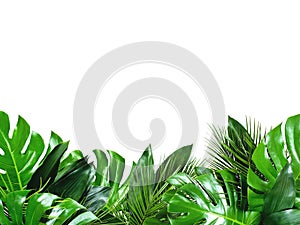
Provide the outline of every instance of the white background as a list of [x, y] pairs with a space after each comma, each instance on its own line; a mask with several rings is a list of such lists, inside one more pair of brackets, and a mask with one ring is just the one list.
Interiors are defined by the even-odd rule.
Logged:
[[51, 129], [58, 133], [65, 139], [70, 139], [72, 148], [77, 148], [73, 127], [73, 104], [76, 91], [81, 79], [90, 66], [104, 54], [120, 46], [139, 41], [165, 41], [181, 46], [196, 54], [209, 68], [215, 77], [223, 94], [227, 113], [243, 122], [246, 115], [255, 118], [268, 127], [276, 125], [289, 116], [300, 113], [299, 90], [300, 60], [300, 1], [294, 1], [198, 1], [153, 0], [148, 1], [79, 1], [70, 1], [4, 1], [0, 2], [0, 110], [7, 112], [14, 120], [19, 113], [31, 124], [32, 128], [47, 137]]

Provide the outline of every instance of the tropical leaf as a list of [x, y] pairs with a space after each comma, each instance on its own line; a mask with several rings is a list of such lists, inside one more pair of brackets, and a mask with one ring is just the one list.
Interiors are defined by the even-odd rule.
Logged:
[[[57, 146], [48, 156], [46, 160], [33, 176], [31, 181], [29, 187], [39, 191], [43, 190], [59, 196], [63, 198], [71, 198], [79, 202], [91, 212], [96, 213], [104, 206], [108, 199], [108, 196], [110, 192], [110, 188], [94, 186], [92, 184], [95, 178], [95, 174], [96, 172], [92, 164], [88, 163], [86, 158], [84, 158], [81, 151], [77, 150], [65, 155], [63, 160], [62, 158], [64, 151], [60, 151], [67, 146], [63, 143]], [[39, 180], [41, 184], [39, 186]]]
[[92, 165], [87, 163], [86, 159], [82, 158], [72, 163], [63, 169], [64, 171], [59, 173], [54, 182], [50, 184], [47, 190], [52, 193], [60, 196], [64, 198], [71, 198], [79, 202], [82, 201], [92, 184], [95, 175], [95, 171]]
[[155, 182], [155, 176], [154, 163], [151, 146], [149, 146], [143, 153], [136, 165], [134, 169], [132, 178], [130, 184], [129, 191], [127, 195], [127, 200], [126, 204], [128, 208], [128, 212], [127, 219], [129, 223], [133, 225], [136, 224], [142, 224], [147, 216], [149, 216], [146, 211], [151, 203], [150, 201], [153, 200], [149, 197], [153, 196], [153, 186]]
[[251, 165], [251, 160], [254, 150], [259, 142], [261, 141], [265, 134], [262, 130], [260, 123], [256, 122], [249, 119], [246, 120], [246, 128], [237, 121], [231, 117], [228, 117], [228, 124], [227, 129], [220, 128], [211, 126], [212, 137], [208, 141], [209, 154], [210, 154], [209, 162], [212, 168], [219, 170], [228, 169], [234, 173], [239, 174], [245, 177], [247, 176], [248, 170]]
[[167, 204], [163, 199], [164, 194], [170, 190], [171, 186], [166, 181], [166, 179], [175, 174], [183, 171], [188, 168], [190, 155], [191, 155], [192, 145], [188, 145], [177, 150], [164, 160], [155, 172], [151, 146], [146, 149], [134, 169], [127, 198], [126, 205], [128, 209], [127, 221], [131, 224], [150, 224], [155, 221], [158, 223], [168, 223], [167, 210]]
[[[108, 155], [102, 150], [97, 149], [93, 151], [96, 156], [97, 162], [96, 175], [96, 179], [94, 183], [93, 183], [95, 187], [99, 187], [104, 191], [98, 206], [96, 206], [97, 202], [96, 200], [94, 206], [97, 210], [97, 214], [102, 224], [124, 224], [123, 220], [124, 216], [119, 213], [121, 209], [120, 206], [121, 202], [125, 200], [125, 197], [128, 191], [128, 179], [122, 185], [121, 182], [122, 178], [126, 175], [124, 174], [125, 164], [125, 159], [117, 153], [113, 151], [108, 150], [107, 153]], [[102, 199], [105, 195], [105, 202], [104, 207]]]
[[4, 197], [7, 193], [18, 190], [24, 190], [24, 189], [30, 180], [33, 174], [53, 148], [54, 145], [58, 143], [61, 139], [59, 136], [52, 132], [48, 148], [46, 150], [43, 140], [39, 134], [33, 131], [31, 132], [28, 124], [20, 115], [16, 126], [10, 138], [10, 123], [8, 115], [4, 112], [0, 112], [0, 151], [3, 151], [0, 155], [0, 198]]
[[57, 145], [47, 156], [43, 162], [33, 174], [27, 186], [28, 189], [38, 190], [42, 188], [45, 189], [53, 182], [58, 172], [58, 169], [60, 164], [60, 160], [63, 155], [66, 151], [68, 147], [69, 142], [65, 142]]
[[286, 164], [286, 165], [279, 174], [274, 185], [271, 190], [267, 193], [266, 194], [264, 201], [263, 212], [265, 215], [269, 215], [269, 214], [287, 209], [293, 208], [295, 201], [296, 190], [295, 185], [292, 169], [289, 163]]
[[295, 225], [300, 224], [300, 210], [298, 209], [290, 209], [286, 210], [273, 213], [268, 216], [264, 219], [264, 225]]
[[[253, 210], [262, 211], [266, 196], [274, 187], [274, 186], [280, 177], [280, 173], [289, 162], [292, 169], [292, 172], [296, 186], [296, 193], [295, 206], [299, 208], [300, 206], [300, 184], [299, 180], [300, 172], [300, 165], [299, 161], [300, 155], [300, 114], [287, 119], [286, 124], [281, 124], [270, 131], [266, 136], [265, 140], [261, 142], [255, 150], [252, 159], [255, 166], [249, 169], [247, 180], [250, 187], [248, 191], [249, 208]], [[291, 183], [291, 179], [286, 179], [286, 183]], [[291, 170], [285, 170], [289, 172], [289, 176], [291, 176]], [[281, 185], [289, 186], [284, 183]]]
[[66, 167], [83, 158], [84, 158], [82, 151], [78, 150], [74, 150], [74, 151], [69, 152], [71, 153], [66, 153], [61, 157], [58, 172], [62, 171], [62, 169]]
[[121, 181], [124, 175], [125, 163], [125, 159], [117, 153], [113, 151], [107, 150], [108, 157], [105, 152], [101, 150], [94, 150], [94, 154], [95, 154], [97, 159], [96, 180], [94, 183], [95, 185], [100, 186], [110, 187], [111, 189], [110, 200], [109, 204], [115, 205], [121, 200], [122, 200], [126, 193], [124, 193], [125, 189], [126, 182], [121, 186]]
[[172, 225], [179, 225], [196, 224], [211, 225], [215, 224], [222, 225], [228, 224], [251, 225], [255, 225], [260, 223], [260, 212], [246, 211], [238, 207], [239, 194], [236, 186], [232, 185], [236, 181], [236, 176], [229, 171], [223, 170], [214, 175], [212, 172], [201, 175], [195, 180], [183, 173], [175, 175], [168, 179], [169, 183], [175, 186], [177, 190], [173, 197], [169, 201], [168, 210], [169, 214], [169, 218]]
[[[159, 214], [162, 209], [166, 208], [166, 203], [162, 201], [162, 196], [170, 187], [170, 185], [164, 181], [171, 175], [173, 175], [177, 172], [182, 171], [185, 167], [187, 171], [191, 170], [192, 163], [188, 163], [191, 152], [192, 146], [187, 146], [177, 150], [167, 158], [155, 172], [151, 146], [149, 146], [144, 152], [136, 164], [134, 163], [125, 182], [121, 183], [121, 180], [124, 179], [125, 173], [125, 159], [118, 154], [112, 151], [107, 151], [108, 157], [105, 152], [98, 150], [94, 150], [97, 158], [97, 178], [94, 185], [105, 186], [111, 188], [111, 192], [107, 203], [99, 216], [104, 224], [104, 221], [108, 224], [113, 222], [110, 220], [103, 220], [105, 219], [118, 219], [120, 223], [138, 224], [142, 224], [148, 217], [152, 217]], [[165, 213], [163, 217], [162, 213], [160, 220], [167, 220], [167, 214]]]
[[0, 221], [1, 225], [30, 225], [43, 224], [50, 225], [73, 224], [87, 224], [96, 221], [97, 217], [90, 212], [87, 212], [85, 208], [81, 205], [75, 201], [71, 199], [62, 199], [59, 197], [49, 193], [35, 193], [29, 196], [30, 190], [23, 190], [9, 193], [2, 201], [0, 199]]
[[95, 186], [91, 186], [85, 195], [83, 200], [82, 203], [88, 210], [96, 214], [104, 207], [107, 202], [110, 195], [111, 189], [112, 188], [107, 187]]

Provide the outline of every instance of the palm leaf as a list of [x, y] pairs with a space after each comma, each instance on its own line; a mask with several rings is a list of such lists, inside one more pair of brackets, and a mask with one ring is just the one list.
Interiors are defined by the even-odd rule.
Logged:
[[[111, 188], [111, 191], [108, 202], [98, 215], [103, 224], [112, 224], [116, 223], [123, 224], [141, 224], [146, 221], [148, 217], [153, 217], [160, 213], [166, 207], [166, 203], [162, 201], [162, 196], [171, 186], [164, 181], [170, 176], [186, 168], [186, 171], [193, 171], [192, 164], [198, 162], [198, 161], [187, 163], [191, 153], [192, 146], [186, 146], [176, 151], [168, 157], [167, 157], [155, 173], [151, 145], [144, 152], [137, 163], [133, 163], [131, 170], [125, 182], [121, 183], [121, 180], [124, 179], [124, 171], [125, 159], [113, 151], [108, 151], [108, 157], [104, 151], [98, 150], [94, 151], [97, 158], [97, 171], [95, 185], [104, 186]], [[167, 219], [167, 213], [161, 216]]]
[[251, 160], [253, 152], [257, 145], [261, 140], [264, 136], [260, 123], [253, 122], [248, 118], [246, 124], [247, 124], [246, 128], [233, 118], [228, 117], [228, 124], [227, 129], [214, 127], [214, 126], [211, 127], [212, 137], [208, 141], [209, 154], [210, 154], [209, 162], [212, 168], [218, 170], [228, 169], [234, 173], [243, 175], [245, 177], [247, 176], [248, 170], [251, 165]]
[[171, 176], [188, 168], [189, 163], [188, 163], [192, 148], [192, 145], [181, 148], [177, 150], [164, 160], [155, 172], [151, 146], [146, 149], [135, 167], [127, 196], [126, 204], [128, 211], [126, 220], [131, 224], [151, 224], [155, 220], [159, 223], [167, 223], [167, 209], [166, 211], [167, 204], [163, 199], [164, 194], [170, 190], [171, 186], [165, 181]]

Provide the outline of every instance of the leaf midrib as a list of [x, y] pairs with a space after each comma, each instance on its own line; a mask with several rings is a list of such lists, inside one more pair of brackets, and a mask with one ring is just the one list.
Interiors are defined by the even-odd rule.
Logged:
[[[198, 209], [196, 209], [197, 211], [202, 213], [209, 214], [213, 215], [219, 218], [222, 218], [235, 223], [242, 225], [249, 225], [248, 223], [244, 223], [237, 220], [229, 217], [225, 215], [217, 213], [216, 213], [212, 211], [202, 210], [204, 209], [199, 208], [201, 206], [197, 205], [199, 206]], [[195, 208], [193, 207], [186, 207], [184, 208], [195, 210]], [[226, 211], [224, 207], [225, 213], [227, 212], [227, 209]]]
[[[19, 171], [18, 170], [17, 164], [13, 153], [10, 145], [9, 141], [3, 133], [1, 130], [0, 133], [2, 136], [7, 146], [8, 150], [9, 153], [13, 163], [15, 172], [16, 172], [17, 177], [20, 189], [21, 190], [23, 190], [23, 187]], [[11, 186], [13, 190], [11, 191], [14, 191], [13, 185]], [[7, 177], [9, 177], [9, 175], [7, 172]]]

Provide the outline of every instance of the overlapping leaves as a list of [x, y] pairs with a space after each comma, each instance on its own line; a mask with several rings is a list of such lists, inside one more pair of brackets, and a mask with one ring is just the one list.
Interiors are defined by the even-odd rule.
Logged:
[[0, 111], [0, 224], [18, 224], [124, 224], [139, 225], [172, 224], [176, 225], [209, 224], [260, 224], [271, 225], [300, 224], [300, 115], [290, 117], [286, 122], [274, 128], [266, 135], [261, 131], [260, 124], [257, 128], [249, 123], [245, 129], [239, 122], [229, 117], [227, 130], [213, 128], [214, 136], [210, 146], [212, 170], [199, 166], [198, 162], [189, 160], [192, 146], [186, 146], [175, 151], [156, 169], [154, 164], [151, 145], [145, 150], [138, 161], [132, 165], [131, 171], [127, 171], [125, 159], [114, 151], [95, 150], [97, 161], [97, 167], [89, 163], [80, 150], [66, 154], [68, 142], [63, 142], [58, 135], [52, 133], [47, 149], [39, 134], [31, 131], [26, 121], [20, 116], [14, 130], [11, 129], [8, 115]]
[[254, 152], [252, 159], [256, 167], [251, 168], [248, 173], [248, 182], [249, 186], [248, 195], [249, 207], [253, 210], [261, 211], [266, 219], [264, 224], [287, 224], [286, 222], [278, 219], [279, 216], [288, 217], [289, 224], [300, 224], [299, 210], [300, 184], [299, 178], [300, 174], [300, 114], [287, 119], [286, 123], [276, 127], [267, 134], [265, 141], [260, 143]]
[[30, 130], [30, 127], [26, 121], [21, 117], [19, 117], [16, 127], [10, 137], [10, 121], [8, 116], [5, 112], [0, 112], [0, 151], [2, 152], [0, 155], [0, 196], [4, 197], [7, 193], [18, 190], [23, 190], [27, 185], [33, 174], [45, 157], [49, 154], [53, 147], [61, 141], [59, 137], [54, 133], [51, 134], [50, 143], [47, 150], [43, 140], [39, 134]]
[[211, 225], [215, 224], [222, 225], [228, 224], [251, 225], [260, 224], [260, 212], [248, 211], [239, 207], [238, 203], [241, 199], [236, 186], [232, 184], [237, 182], [236, 180], [236, 176], [229, 171], [223, 170], [214, 174], [210, 171], [197, 177], [195, 180], [183, 173], [175, 175], [167, 180], [177, 188], [175, 195], [169, 200], [168, 210], [170, 220], [172, 225], [195, 224]]
[[[97, 157], [97, 178], [95, 182], [96, 185], [105, 186], [111, 188], [110, 196], [105, 208], [99, 216], [102, 221], [108, 223], [113, 223], [138, 224], [152, 224], [147, 221], [167, 219], [166, 204], [162, 199], [163, 194], [171, 187], [164, 181], [170, 176], [182, 171], [188, 162], [191, 152], [192, 146], [186, 146], [179, 149], [165, 159], [159, 168], [155, 171], [151, 146], [148, 146], [143, 153], [137, 163], [134, 163], [125, 181], [121, 185], [121, 180], [125, 175], [125, 159], [113, 151], [108, 151], [109, 159], [104, 152], [100, 150], [94, 150]], [[158, 214], [161, 218], [156, 217]]]
[[1, 225], [36, 225], [38, 224], [55, 225], [67, 224], [72, 225], [85, 225], [98, 220], [98, 218], [84, 207], [75, 201], [69, 198], [63, 199], [55, 195], [48, 193], [35, 193], [30, 196], [30, 190], [24, 190], [20, 191], [15, 191], [8, 194], [4, 199], [0, 200], [0, 221]]

